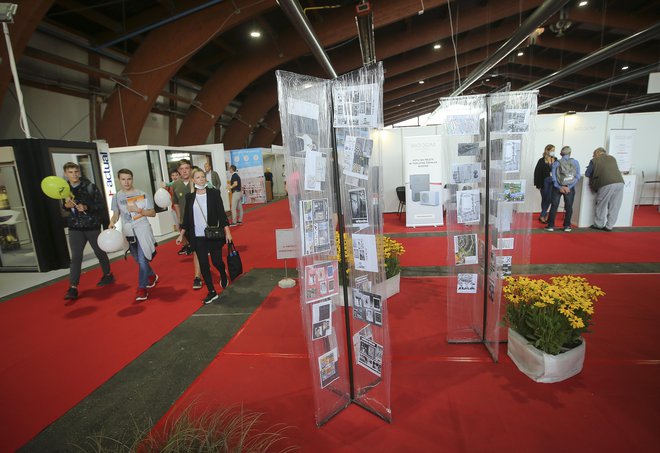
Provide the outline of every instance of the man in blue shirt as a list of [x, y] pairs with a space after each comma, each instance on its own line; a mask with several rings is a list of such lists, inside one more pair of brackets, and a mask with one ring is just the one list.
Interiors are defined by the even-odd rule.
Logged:
[[563, 225], [563, 229], [566, 233], [571, 231], [571, 222], [573, 202], [575, 197], [575, 186], [580, 178], [580, 167], [578, 161], [570, 157], [571, 153], [571, 147], [565, 146], [560, 150], [561, 158], [553, 163], [551, 173], [553, 184], [553, 191], [551, 201], [551, 208], [547, 225], [543, 230], [550, 231], [554, 231], [554, 225], [556, 216], [560, 201], [563, 195], [565, 215]]

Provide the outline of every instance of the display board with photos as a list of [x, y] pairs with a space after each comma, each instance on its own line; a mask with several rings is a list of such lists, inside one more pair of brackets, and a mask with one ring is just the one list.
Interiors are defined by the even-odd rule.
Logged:
[[[342, 114], [334, 119], [340, 174], [339, 184], [343, 210], [343, 226], [346, 236], [348, 274], [346, 279], [348, 287], [350, 318], [350, 330], [354, 333], [352, 354], [356, 400], [386, 420], [390, 420], [390, 381], [391, 365], [387, 316], [386, 280], [382, 245], [383, 227], [381, 188], [382, 184], [380, 167], [374, 163], [381, 161], [375, 133], [382, 125], [382, 91], [383, 75], [382, 64], [369, 68], [363, 68], [340, 77], [333, 82], [334, 111]], [[356, 101], [362, 104], [364, 99], [379, 99], [376, 103], [366, 102], [374, 115], [370, 117], [362, 112], [362, 108], [356, 109]]]
[[484, 342], [494, 360], [498, 358], [498, 343], [505, 334], [501, 329], [502, 305], [502, 284], [505, 277], [526, 271], [524, 266], [529, 264], [529, 237], [532, 215], [521, 210], [530, 189], [529, 182], [521, 178], [521, 169], [531, 169], [536, 164], [534, 151], [529, 149], [534, 129], [533, 125], [536, 112], [536, 92], [508, 92], [489, 95], [465, 96], [441, 99], [440, 108], [431, 116], [438, 122], [444, 124], [443, 145], [450, 168], [449, 201], [446, 205], [449, 242], [448, 257], [453, 264], [447, 292], [448, 316], [448, 341], [453, 342]]
[[[378, 248], [378, 236], [382, 234], [382, 216], [379, 197], [380, 173], [373, 155], [379, 151], [374, 144], [374, 131], [382, 127], [382, 94], [383, 70], [380, 64], [367, 69], [363, 68], [330, 81], [277, 70], [278, 92], [284, 149], [286, 180], [294, 233], [299, 243], [298, 270], [301, 277], [300, 304], [314, 385], [315, 422], [320, 426], [351, 403], [351, 392], [361, 404], [373, 406], [371, 411], [389, 420], [389, 340], [387, 336], [382, 252]], [[346, 243], [350, 271], [345, 278], [341, 278], [336, 237], [340, 219], [349, 239]], [[360, 301], [362, 310], [359, 318], [354, 318], [352, 282], [360, 276]], [[340, 179], [339, 188], [335, 186], [334, 164]], [[337, 159], [333, 159], [333, 144], [336, 140]], [[338, 212], [338, 197], [341, 201], [342, 212]], [[350, 286], [345, 294], [343, 286]]]

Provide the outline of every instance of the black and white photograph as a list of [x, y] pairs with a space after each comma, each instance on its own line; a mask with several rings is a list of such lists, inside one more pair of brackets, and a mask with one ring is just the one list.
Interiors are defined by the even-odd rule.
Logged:
[[337, 348], [333, 348], [333, 349], [322, 355], [318, 359], [320, 379], [321, 388], [324, 388], [334, 381], [339, 378], [339, 373], [337, 364], [338, 358], [338, 352]]
[[349, 189], [348, 194], [350, 202], [352, 226], [357, 227], [368, 225], [367, 197], [365, 188]]
[[497, 243], [497, 249], [502, 250], [510, 250], [514, 248], [514, 242], [515, 238], [511, 237], [509, 238], [498, 238]]
[[503, 158], [503, 140], [501, 139], [494, 139], [490, 141], [491, 145], [491, 161], [501, 161]]
[[457, 191], [456, 195], [457, 203], [457, 223], [466, 224], [480, 222], [480, 212], [481, 208], [480, 203], [480, 191], [475, 189], [473, 190], [465, 190]]
[[479, 143], [458, 143], [457, 149], [457, 153], [459, 157], [468, 156], [477, 156], [479, 153]]
[[372, 234], [352, 234], [352, 241], [354, 257], [354, 266], [356, 270], [361, 270], [369, 272], [378, 272], [378, 262], [376, 240], [376, 236]]
[[376, 325], [382, 325], [382, 296], [355, 288], [353, 288], [353, 318]]
[[305, 159], [305, 170], [304, 189], [312, 191], [323, 191], [325, 190], [327, 155], [326, 153], [317, 151], [307, 151]]
[[366, 138], [349, 135], [345, 137], [344, 146], [344, 164], [343, 173], [348, 176], [354, 177], [359, 179], [368, 180], [369, 176], [369, 164], [373, 147], [373, 140]]
[[503, 132], [504, 128], [505, 102], [495, 104], [491, 105], [490, 112], [490, 132]]
[[506, 109], [504, 117], [504, 125], [506, 132], [511, 133], [521, 133], [528, 132], [529, 128], [530, 113], [530, 109]]
[[307, 151], [317, 151], [319, 147], [319, 125], [318, 121], [319, 115], [319, 106], [310, 102], [294, 99], [290, 99], [287, 106], [289, 115], [290, 126], [289, 130], [294, 132], [294, 136], [292, 142], [292, 150], [294, 155], [304, 157]]
[[380, 107], [380, 102], [379, 86], [376, 84], [364, 84], [366, 85], [346, 86], [333, 86], [333, 105], [334, 107], [333, 124], [335, 128], [354, 127], [358, 126], [365, 127], [379, 127]]
[[447, 135], [479, 135], [479, 115], [465, 114], [463, 115], [448, 115], [445, 122]]
[[368, 370], [380, 377], [382, 371], [383, 351], [383, 347], [371, 339], [363, 337], [360, 337], [359, 342], [359, 347], [356, 353], [357, 363]]
[[477, 284], [478, 274], [474, 273], [459, 273], [457, 276], [457, 293], [462, 294], [473, 294], [477, 293]]
[[451, 164], [451, 181], [453, 184], [472, 183], [478, 183], [481, 179], [481, 165], [478, 163], [467, 163], [465, 164]]
[[330, 298], [328, 298], [312, 305], [312, 339], [315, 340], [326, 337], [332, 333], [332, 302]]
[[521, 140], [505, 140], [503, 144], [503, 172], [516, 172], [520, 171], [521, 147]]
[[462, 234], [454, 236], [455, 265], [465, 265], [476, 264], [478, 261], [477, 238], [477, 234]]
[[497, 256], [496, 259], [497, 268], [497, 272], [500, 278], [504, 278], [512, 275], [512, 256]]

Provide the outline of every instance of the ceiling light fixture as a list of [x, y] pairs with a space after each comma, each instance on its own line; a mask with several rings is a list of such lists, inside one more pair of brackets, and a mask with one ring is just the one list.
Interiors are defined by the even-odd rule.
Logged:
[[422, 84], [426, 83], [425, 82], [424, 80], [421, 80], [417, 83]]
[[629, 66], [628, 65], [624, 65], [621, 69], [621, 70], [625, 70], [629, 69]]
[[524, 52], [523, 51], [519, 51], [517, 54], [517, 56], [524, 56]]
[[441, 44], [437, 43], [433, 46], [433, 49], [437, 50], [442, 48]]
[[253, 38], [257, 38], [261, 37], [261, 33], [258, 31], [252, 31], [251, 30], [250, 35]]
[[582, 1], [580, 1], [578, 5], [579, 7], [583, 7], [588, 5], [588, 1], [584, 0]]

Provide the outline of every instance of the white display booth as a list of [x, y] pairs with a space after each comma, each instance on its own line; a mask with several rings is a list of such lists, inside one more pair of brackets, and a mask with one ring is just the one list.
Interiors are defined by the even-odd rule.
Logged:
[[[153, 197], [154, 193], [165, 182], [169, 182], [169, 173], [171, 169], [175, 169], [179, 160], [184, 159], [190, 160], [193, 166], [197, 166], [203, 169], [205, 162], [209, 162], [220, 178], [220, 190], [225, 208], [230, 207], [227, 192], [223, 189], [226, 185], [226, 174], [224, 170], [224, 146], [220, 144], [207, 144], [194, 146], [178, 147], [155, 145], [141, 145], [124, 147], [109, 148], [111, 165], [114, 175], [120, 168], [129, 168], [134, 174], [134, 183], [135, 187], [148, 193]], [[176, 217], [172, 208], [157, 212], [155, 217], [149, 219], [155, 236], [161, 236], [173, 233], [175, 229]]]
[[[575, 187], [576, 191], [573, 207], [573, 212], [572, 223], [580, 227], [588, 227], [594, 223], [595, 203], [595, 195], [589, 187], [589, 178], [586, 177], [581, 179]], [[623, 175], [624, 183], [623, 201], [614, 227], [628, 227], [632, 226], [635, 203], [636, 182], [637, 178], [633, 173], [628, 175]]]
[[[541, 199], [539, 191], [533, 184], [534, 167], [546, 144], [554, 144], [558, 152], [564, 146], [572, 146], [572, 158], [578, 159], [583, 176], [596, 148], [601, 147], [609, 149], [611, 132], [615, 130], [629, 130], [634, 137], [631, 143], [630, 162], [631, 170], [626, 179], [626, 191], [617, 226], [631, 225], [633, 221], [628, 219], [637, 204], [660, 204], [660, 194], [657, 185], [644, 182], [660, 180], [660, 135], [657, 131], [660, 120], [660, 112], [644, 113], [608, 114], [610, 112], [586, 112], [571, 114], [540, 114], [536, 117], [533, 149], [537, 151], [537, 156], [526, 163], [520, 177], [526, 181], [526, 199], [522, 212], [536, 212], [540, 210]], [[434, 136], [440, 134], [438, 126], [387, 128], [379, 132], [377, 139], [383, 161], [384, 199], [384, 212], [397, 212], [399, 202], [396, 193], [396, 187], [405, 185], [403, 145], [404, 137], [419, 136]], [[582, 227], [589, 217], [588, 213], [578, 213], [577, 204], [584, 210], [588, 204], [593, 213], [593, 196], [582, 190], [575, 200], [573, 222]], [[442, 181], [450, 181], [450, 161], [446, 155], [446, 150], [442, 150]]]

